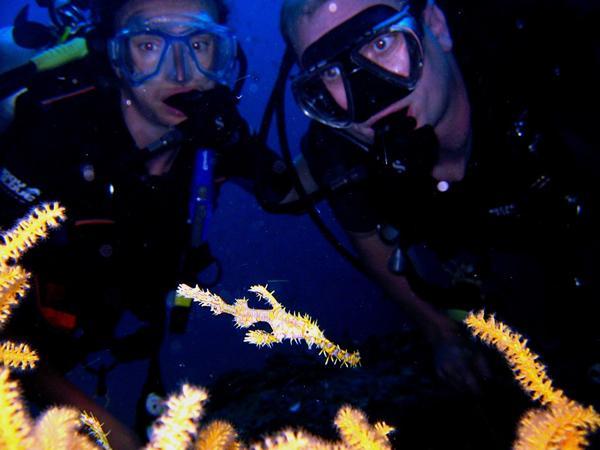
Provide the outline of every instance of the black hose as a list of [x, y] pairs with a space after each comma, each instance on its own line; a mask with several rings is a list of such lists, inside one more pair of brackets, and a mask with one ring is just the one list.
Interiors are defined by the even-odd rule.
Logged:
[[248, 66], [248, 62], [246, 54], [240, 44], [238, 44], [237, 51], [237, 56], [239, 67], [238, 77], [235, 82], [232, 91], [235, 97], [235, 98], [239, 98], [247, 77]]
[[277, 103], [285, 102], [285, 90], [287, 79], [292, 68], [293, 67], [295, 58], [291, 49], [287, 46], [283, 57], [281, 63], [276, 81], [265, 109], [259, 130], [258, 137], [261, 142], [266, 144], [273, 117]]
[[37, 68], [34, 63], [30, 62], [0, 74], [0, 101], [14, 94], [25, 87], [35, 76], [37, 72]]
[[258, 136], [265, 142], [272, 118], [273, 112], [275, 112], [277, 128], [282, 155], [287, 165], [292, 168], [291, 172], [294, 179], [294, 184], [298, 194], [302, 201], [307, 206], [307, 211], [311, 219], [325, 238], [351, 265], [362, 273], [366, 273], [365, 268], [358, 258], [341, 243], [334, 234], [324, 222], [315, 207], [314, 203], [304, 188], [299, 175], [295, 167], [288, 142], [285, 115], [285, 86], [290, 71], [294, 63], [294, 58], [293, 50], [288, 46], [284, 55], [276, 83], [272, 94], [267, 105], [261, 126], [261, 130]]

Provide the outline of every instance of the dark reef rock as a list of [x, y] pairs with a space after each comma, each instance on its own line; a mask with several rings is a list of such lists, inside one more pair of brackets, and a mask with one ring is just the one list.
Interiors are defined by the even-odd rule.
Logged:
[[394, 336], [371, 338], [359, 347], [364, 362], [360, 368], [352, 369], [324, 365], [322, 360], [312, 352], [298, 347], [276, 354], [261, 371], [231, 373], [222, 377], [209, 387], [211, 399], [207, 407], [206, 422], [217, 418], [231, 421], [245, 441], [251, 441], [289, 426], [300, 428], [329, 439], [338, 439], [333, 423], [337, 410], [346, 403], [364, 410], [372, 423], [383, 420], [397, 429], [391, 437], [395, 447], [405, 449], [508, 449], [513, 439], [517, 422], [524, 410], [533, 405], [519, 389], [505, 365], [493, 352], [488, 352], [496, 375], [494, 381], [488, 380], [480, 397], [451, 390], [438, 381], [430, 364], [431, 355], [427, 345], [415, 333], [405, 332]]

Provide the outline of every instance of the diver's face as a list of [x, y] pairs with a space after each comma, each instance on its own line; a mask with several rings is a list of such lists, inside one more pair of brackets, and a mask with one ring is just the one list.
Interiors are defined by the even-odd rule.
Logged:
[[[163, 66], [170, 66], [172, 70], [161, 70], [156, 75], [137, 86], [131, 86], [124, 80], [124, 90], [132, 108], [136, 108], [138, 113], [153, 125], [167, 127], [174, 126], [186, 119], [185, 115], [180, 111], [167, 105], [165, 100], [175, 94], [195, 90], [205, 91], [214, 87], [214, 81], [207, 78], [196, 70], [189, 71], [191, 62], [182, 60], [188, 56], [176, 48], [181, 43], [174, 43], [172, 52], [167, 52]], [[169, 17], [196, 16], [203, 13], [209, 15], [216, 20], [216, 12], [211, 1], [200, 0], [132, 0], [123, 7], [118, 16], [117, 21], [118, 28], [122, 28], [133, 20], [143, 20], [155, 18], [166, 17], [167, 28]], [[132, 38], [131, 58], [132, 64], [142, 72], [153, 50], [151, 41], [145, 42], [138, 42]], [[177, 29], [182, 25], [174, 24], [172, 29], [168, 29], [174, 36], [187, 32], [183, 29]], [[204, 52], [203, 59], [211, 58], [210, 52]], [[211, 61], [200, 61], [208, 67]], [[116, 75], [120, 76], [118, 68]]]
[[[444, 117], [447, 112], [451, 86], [450, 77], [450, 70], [447, 59], [451, 53], [451, 41], [437, 38], [440, 33], [447, 33], [447, 29], [441, 29], [436, 21], [435, 31], [430, 28], [428, 19], [431, 15], [431, 9], [436, 8], [436, 12], [442, 13], [435, 5], [428, 5], [424, 15], [424, 63], [422, 75], [415, 88], [408, 96], [401, 99], [376, 114], [363, 123], [352, 127], [354, 131], [362, 135], [366, 141], [373, 138], [372, 126], [375, 122], [392, 113], [406, 108], [410, 116], [416, 119], [418, 126], [431, 125], [435, 127]], [[329, 31], [371, 6], [383, 4], [399, 9], [403, 2], [388, 0], [331, 0], [320, 6], [313, 15], [301, 17], [298, 26], [298, 32], [293, 41], [294, 48], [300, 57], [309, 46]], [[338, 104], [343, 108], [347, 108], [346, 95], [342, 84], [335, 84], [324, 82]], [[399, 52], [399, 58], [407, 53]]]

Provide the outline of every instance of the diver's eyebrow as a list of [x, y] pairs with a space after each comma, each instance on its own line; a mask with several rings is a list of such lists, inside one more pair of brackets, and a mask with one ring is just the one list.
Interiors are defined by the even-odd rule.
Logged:
[[144, 10], [141, 8], [139, 8], [129, 13], [120, 20], [118, 26], [120, 27], [125, 26], [129, 23], [130, 23], [132, 19], [136, 18], [145, 20], [148, 18], [143, 15]]
[[140, 9], [129, 15], [125, 25], [134, 20], [142, 23], [159, 24], [157, 25], [174, 23], [189, 24], [192, 26], [197, 21], [205, 23], [209, 22], [215, 24], [217, 23], [213, 17], [209, 13], [202, 11], [194, 13], [176, 14], [169, 13], [161, 14], [149, 14], [142, 9]]

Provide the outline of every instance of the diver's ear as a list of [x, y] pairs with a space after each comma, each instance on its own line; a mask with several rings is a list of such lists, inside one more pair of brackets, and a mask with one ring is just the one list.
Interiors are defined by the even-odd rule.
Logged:
[[443, 50], [448, 52], [452, 50], [453, 44], [452, 38], [449, 31], [445, 15], [441, 9], [431, 0], [429, 0], [423, 12], [423, 20], [426, 26], [429, 28], [440, 44]]

